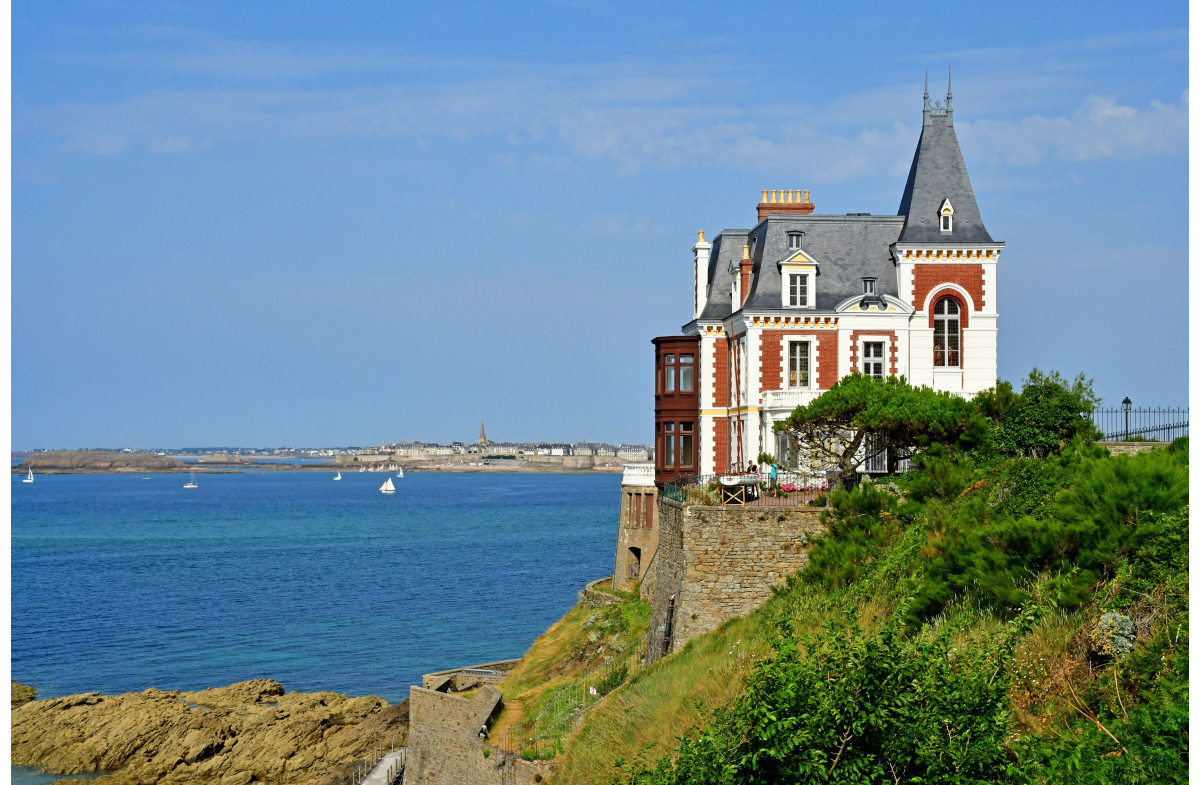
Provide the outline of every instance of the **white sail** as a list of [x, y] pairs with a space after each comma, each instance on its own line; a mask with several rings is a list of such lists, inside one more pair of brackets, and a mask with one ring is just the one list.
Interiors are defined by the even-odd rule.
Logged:
[[388, 477], [380, 488], [379, 490], [383, 493], [394, 493], [395, 489], [391, 479], [392, 478]]
[[402, 478], [405, 476], [402, 467], [398, 469], [397, 478]]
[[334, 479], [335, 481], [340, 480], [342, 479], [340, 471], [339, 471], [335, 477]]
[[30, 468], [27, 476], [22, 482], [26, 483], [30, 483], [34, 482], [34, 476], [31, 468]]

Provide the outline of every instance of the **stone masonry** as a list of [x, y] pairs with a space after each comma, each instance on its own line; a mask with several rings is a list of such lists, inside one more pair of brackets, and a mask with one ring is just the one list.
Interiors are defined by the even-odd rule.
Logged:
[[501, 706], [501, 692], [493, 686], [483, 686], [470, 699], [414, 686], [410, 688], [410, 725], [405, 785], [533, 785], [549, 780], [554, 764], [547, 761], [529, 761], [498, 749], [480, 738], [480, 733]]
[[655, 464], [651, 462], [625, 463], [621, 489], [621, 501], [612, 588], [621, 591], [631, 591], [636, 584], [646, 576], [653, 561], [658, 545], [659, 533], [656, 525], [657, 503], [657, 489], [654, 483]]
[[772, 595], [771, 588], [807, 565], [810, 542], [827, 531], [819, 519], [820, 509], [800, 507], [759, 508], [734, 506], [720, 507], [690, 505], [659, 497], [659, 545], [648, 581], [653, 582], [651, 629], [661, 631], [665, 625], [669, 597], [675, 596], [674, 626], [671, 651], [676, 651], [688, 640], [716, 629], [724, 620], [745, 615], [762, 606]]

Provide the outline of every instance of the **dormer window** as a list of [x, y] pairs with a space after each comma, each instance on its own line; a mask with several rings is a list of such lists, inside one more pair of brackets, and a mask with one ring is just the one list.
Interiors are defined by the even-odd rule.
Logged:
[[954, 210], [948, 198], [946, 198], [939, 209], [940, 229], [941, 232], [951, 232], [953, 229], [953, 216]]
[[792, 307], [808, 307], [809, 303], [809, 275], [806, 273], [792, 273], [788, 275], [788, 305]]
[[876, 279], [869, 277], [862, 278], [863, 294], [868, 295], [874, 295], [876, 292]]
[[781, 299], [781, 305], [786, 308], [804, 308], [811, 309], [816, 307], [816, 290], [819, 270], [816, 261], [807, 256], [806, 252], [797, 249], [792, 251], [789, 257], [779, 262]]
[[798, 250], [802, 248], [802, 244], [803, 232], [789, 232], [787, 236], [788, 240], [788, 250]]

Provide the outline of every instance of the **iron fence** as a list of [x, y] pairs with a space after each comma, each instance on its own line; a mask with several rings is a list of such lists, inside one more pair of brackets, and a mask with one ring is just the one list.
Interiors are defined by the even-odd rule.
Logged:
[[661, 496], [680, 503], [713, 506], [780, 507], [799, 507], [813, 504], [817, 498], [827, 493], [827, 488], [799, 485], [795, 480], [779, 477], [773, 480], [762, 474], [741, 474], [737, 475], [694, 475], [681, 477], [664, 485]]
[[1091, 414], [1091, 419], [1106, 441], [1148, 440], [1168, 442], [1189, 434], [1189, 407], [1173, 408], [1167, 407], [1131, 409], [1115, 408], [1095, 409]]

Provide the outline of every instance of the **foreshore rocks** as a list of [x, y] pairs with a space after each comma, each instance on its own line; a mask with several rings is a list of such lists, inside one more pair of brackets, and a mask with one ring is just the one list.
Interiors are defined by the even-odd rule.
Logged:
[[12, 679], [11, 684], [11, 707], [16, 708], [35, 699], [37, 694], [36, 689], [27, 685], [21, 684]]
[[261, 679], [195, 692], [152, 690], [113, 696], [89, 693], [16, 704], [18, 683], [13, 682], [12, 764], [41, 767], [62, 775], [101, 771], [111, 772], [95, 781], [99, 785], [142, 785], [146, 783], [245, 785], [252, 782], [324, 785], [345, 781], [355, 762], [368, 758], [373, 750], [407, 743], [408, 701], [392, 706], [376, 697], [351, 697], [331, 692], [307, 693], [287, 692], [277, 681]]

